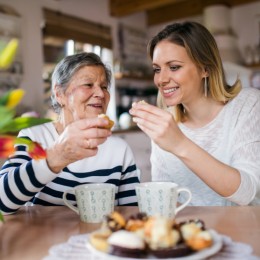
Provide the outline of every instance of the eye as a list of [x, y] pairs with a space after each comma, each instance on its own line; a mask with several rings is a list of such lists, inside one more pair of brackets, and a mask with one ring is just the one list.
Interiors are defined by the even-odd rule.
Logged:
[[101, 85], [102, 90], [108, 91], [108, 86], [106, 85], [102, 86]]
[[153, 67], [153, 72], [155, 73], [159, 73], [160, 72], [160, 68], [158, 67]]
[[90, 88], [94, 86], [93, 83], [84, 83], [83, 86]]
[[172, 65], [171, 67], [170, 65], [170, 70], [173, 71], [179, 70], [178, 69], [182, 66], [176, 65]]

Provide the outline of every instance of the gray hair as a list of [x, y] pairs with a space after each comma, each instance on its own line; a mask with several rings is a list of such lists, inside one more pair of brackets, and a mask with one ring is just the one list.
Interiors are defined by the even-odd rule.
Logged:
[[52, 91], [51, 89], [52, 94], [51, 96], [52, 106], [55, 112], [59, 114], [61, 110], [61, 105], [57, 102], [55, 94], [55, 85], [59, 85], [61, 91], [65, 92], [68, 86], [68, 84], [76, 72], [81, 68], [85, 66], [102, 66], [104, 69], [108, 86], [110, 86], [111, 80], [111, 71], [102, 61], [99, 56], [94, 53], [81, 52], [82, 53], [71, 55], [66, 57], [59, 62], [56, 66], [52, 75]]

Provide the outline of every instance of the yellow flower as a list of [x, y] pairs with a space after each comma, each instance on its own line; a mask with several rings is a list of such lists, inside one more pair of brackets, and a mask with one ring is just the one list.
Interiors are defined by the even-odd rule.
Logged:
[[16, 89], [11, 91], [7, 101], [6, 107], [9, 108], [13, 108], [17, 106], [20, 102], [24, 95], [24, 90], [20, 89]]
[[14, 59], [17, 52], [18, 46], [19, 43], [17, 39], [12, 39], [6, 46], [2, 52], [0, 54], [0, 69], [5, 69], [9, 68], [9, 67], [12, 63]]

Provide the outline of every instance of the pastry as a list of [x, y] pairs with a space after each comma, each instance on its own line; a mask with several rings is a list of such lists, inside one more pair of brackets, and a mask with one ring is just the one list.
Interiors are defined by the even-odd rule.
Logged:
[[129, 231], [130, 231], [134, 232], [138, 230], [143, 229], [145, 224], [148, 219], [147, 215], [144, 213], [138, 213], [138, 214], [130, 216], [126, 223], [125, 229]]
[[188, 246], [194, 250], [197, 251], [210, 247], [212, 244], [213, 243], [211, 235], [208, 231], [200, 231], [195, 235], [191, 237], [185, 241]]
[[109, 254], [121, 257], [142, 258], [151, 255], [157, 258], [170, 258], [186, 256], [194, 252], [210, 247], [213, 243], [213, 239], [211, 234], [206, 228], [202, 220], [193, 220], [177, 223], [175, 220], [166, 218], [161, 216], [153, 216], [149, 217], [143, 213], [138, 213], [126, 219], [120, 213], [115, 211], [105, 217], [100, 229], [90, 235], [90, 242], [96, 249]]
[[158, 258], [166, 258], [181, 257], [190, 254], [193, 250], [181, 240], [181, 235], [179, 230], [173, 228], [174, 224], [173, 220], [162, 217], [157, 216], [149, 219], [145, 225], [144, 231], [145, 239], [149, 246], [150, 253]]
[[212, 245], [213, 242], [211, 234], [206, 230], [205, 231], [204, 223], [201, 221], [190, 221], [190, 222], [182, 224], [180, 227], [181, 233], [184, 240], [187, 245], [194, 250], [198, 251], [208, 247]]
[[111, 234], [112, 233], [108, 230], [104, 231], [98, 231], [91, 233], [89, 241], [91, 245], [95, 248], [100, 251], [105, 252], [107, 253], [108, 251], [109, 246], [107, 240]]
[[191, 248], [184, 243], [181, 243], [174, 246], [175, 247], [157, 249], [155, 250], [150, 250], [150, 253], [156, 257], [157, 258], [172, 258], [183, 257], [188, 255], [194, 252]]
[[106, 216], [105, 215], [105, 219], [102, 225], [102, 229], [108, 229], [113, 232], [117, 231], [121, 229], [124, 229], [126, 224], [126, 220], [125, 219], [119, 212], [115, 211], [110, 214]]
[[122, 257], [138, 258], [142, 258], [145, 257], [146, 253], [146, 248], [144, 240], [141, 238], [136, 234], [135, 233], [124, 230], [120, 230], [110, 234], [112, 235], [108, 238], [109, 250], [109, 254], [110, 254]]
[[98, 117], [100, 118], [104, 118], [108, 120], [109, 122], [110, 123], [106, 126], [105, 127], [105, 128], [110, 129], [113, 127], [114, 123], [115, 122], [111, 120], [107, 115], [103, 114], [99, 114]]

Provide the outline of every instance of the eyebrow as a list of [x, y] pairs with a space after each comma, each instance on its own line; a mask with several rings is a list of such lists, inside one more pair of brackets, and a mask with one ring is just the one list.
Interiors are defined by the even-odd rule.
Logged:
[[[169, 61], [165, 64], [170, 64], [170, 63], [174, 62], [183, 63], [181, 64], [185, 63], [185, 62], [177, 60], [172, 60], [170, 61]], [[155, 63], [152, 63], [152, 65], [159, 66]]]

